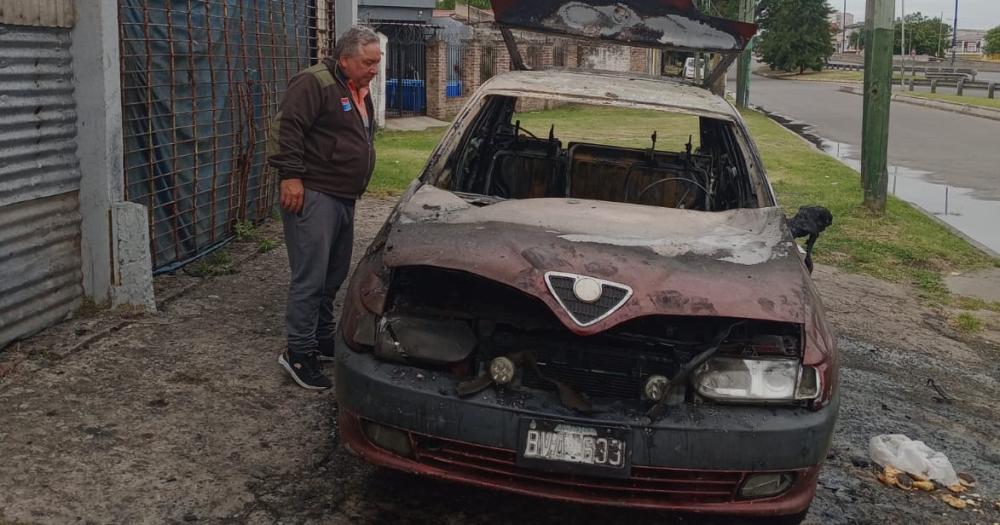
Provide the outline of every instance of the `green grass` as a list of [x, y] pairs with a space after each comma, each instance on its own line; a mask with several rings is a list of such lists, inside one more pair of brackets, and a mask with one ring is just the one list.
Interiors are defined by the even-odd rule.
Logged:
[[942, 101], [1000, 110], [1000, 99], [990, 99], [982, 97], [964, 96], [960, 96], [947, 94], [935, 93], [905, 92], [906, 96]]
[[891, 282], [909, 282], [921, 289], [926, 298], [942, 302], [947, 296], [947, 290], [943, 282], [942, 272], [985, 268], [995, 264], [993, 260], [950, 231], [910, 205], [894, 197], [889, 197], [886, 213], [881, 216], [871, 216], [861, 207], [862, 193], [859, 174], [828, 155], [822, 154], [776, 123], [759, 113], [749, 112], [744, 115], [752, 135], [760, 148], [771, 180], [782, 206], [790, 213], [802, 205], [821, 205], [830, 209], [834, 216], [834, 224], [821, 238], [816, 247], [816, 259], [822, 263], [831, 263], [851, 271], [868, 274]]
[[[863, 82], [864, 76], [862, 71], [836, 70], [808, 71], [801, 74], [797, 72], [793, 72], [771, 71], [766, 68], [757, 70], [757, 73], [772, 78], [788, 80], [815, 81], [822, 81]], [[899, 81], [902, 77], [901, 73], [895, 72], [893, 76], [894, 80]], [[922, 74], [918, 74], [915, 78], [922, 79]], [[907, 78], [910, 78], [910, 73], [907, 73]]]
[[967, 297], [956, 297], [953, 304], [958, 308], [964, 310], [978, 311], [980, 310], [1000, 313], [1000, 302], [991, 302], [979, 298]]
[[376, 141], [377, 161], [369, 191], [376, 196], [384, 196], [398, 194], [408, 186], [413, 179], [417, 177], [424, 166], [430, 153], [437, 144], [447, 128], [432, 128], [424, 131], [404, 132], [385, 131], [378, 134]]
[[187, 267], [186, 271], [189, 275], [205, 278], [233, 274], [237, 273], [236, 267], [231, 255], [227, 249], [223, 248], [215, 251], [202, 258], [193, 264]]
[[969, 334], [980, 332], [984, 328], [984, 323], [978, 318], [968, 313], [961, 313], [952, 321], [955, 328], [964, 333]]
[[[950, 299], [942, 277], [944, 272], [985, 268], [998, 263], [913, 207], [891, 196], [884, 216], [871, 216], [861, 207], [862, 193], [859, 174], [833, 158], [820, 152], [762, 114], [747, 111], [745, 119], [759, 147], [781, 205], [792, 215], [801, 205], [823, 205], [834, 214], [834, 223], [817, 243], [815, 257], [817, 261], [894, 282], [905, 282], [918, 286], [924, 298], [944, 304]], [[551, 124], [555, 124], [556, 136], [566, 142], [578, 140], [644, 148], [650, 145], [650, 135], [655, 129], [658, 134], [657, 149], [682, 150], [690, 134], [697, 136], [695, 118], [651, 111], [599, 108], [566, 107], [559, 109], [518, 115], [524, 128], [540, 136], [547, 136]], [[386, 132], [381, 135], [377, 144], [379, 161], [371, 187], [377, 195], [398, 194], [416, 177], [444, 130], [437, 129], [421, 132]]]

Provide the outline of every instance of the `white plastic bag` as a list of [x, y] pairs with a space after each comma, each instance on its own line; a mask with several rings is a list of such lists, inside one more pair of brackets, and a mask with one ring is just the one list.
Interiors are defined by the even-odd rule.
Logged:
[[881, 466], [890, 465], [909, 474], [925, 477], [947, 486], [959, 483], [957, 475], [949, 460], [943, 453], [935, 451], [921, 441], [914, 441], [900, 434], [874, 436], [870, 441], [870, 456], [873, 461]]

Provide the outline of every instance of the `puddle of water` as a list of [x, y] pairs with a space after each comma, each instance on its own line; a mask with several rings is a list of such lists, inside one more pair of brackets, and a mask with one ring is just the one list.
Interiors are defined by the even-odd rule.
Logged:
[[[926, 177], [932, 173], [890, 164], [888, 169], [890, 193], [916, 206], [924, 212], [937, 218], [951, 226], [982, 247], [988, 248], [995, 255], [1000, 252], [1000, 229], [994, 225], [1000, 216], [1000, 201], [984, 200], [973, 197], [973, 190], [928, 181]], [[767, 114], [784, 126], [817, 146], [821, 150], [852, 168], [861, 174], [860, 147], [829, 140], [815, 134], [811, 126], [771, 113]]]

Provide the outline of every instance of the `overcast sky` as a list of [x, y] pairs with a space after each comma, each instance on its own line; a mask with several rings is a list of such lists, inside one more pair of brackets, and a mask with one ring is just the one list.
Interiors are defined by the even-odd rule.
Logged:
[[[959, 29], [989, 29], [1000, 25], [1000, 0], [959, 0]], [[945, 21], [950, 24], [954, 16], [955, 0], [905, 0], [906, 13], [919, 11], [928, 16], [937, 17], [943, 12]], [[854, 14], [860, 22], [864, 17], [866, 5], [866, 0], [847, 0], [847, 12]], [[844, 0], [828, 0], [832, 7], [838, 11], [843, 9]], [[896, 0], [896, 16], [901, 15], [901, 0]]]

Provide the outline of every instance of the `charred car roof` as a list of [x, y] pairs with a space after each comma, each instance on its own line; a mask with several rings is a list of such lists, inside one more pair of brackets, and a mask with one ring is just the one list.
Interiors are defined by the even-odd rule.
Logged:
[[623, 107], [642, 108], [669, 111], [730, 121], [738, 121], [736, 109], [724, 99], [702, 88], [678, 81], [659, 77], [655, 78], [631, 73], [621, 73], [606, 71], [584, 71], [560, 69], [548, 69], [532, 71], [513, 71], [496, 76], [484, 83], [480, 90], [480, 96], [499, 95], [522, 97], [535, 97], [562, 101]]

